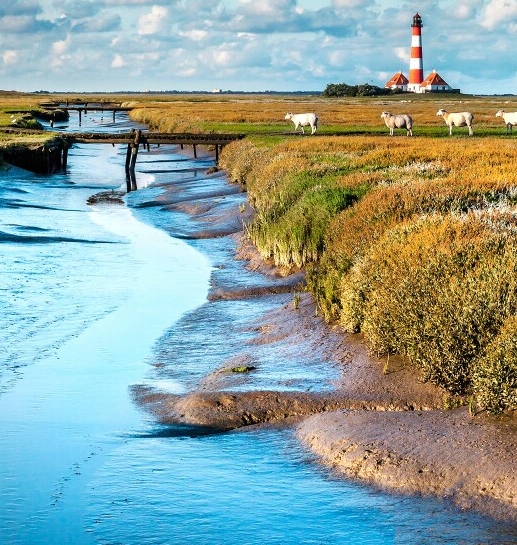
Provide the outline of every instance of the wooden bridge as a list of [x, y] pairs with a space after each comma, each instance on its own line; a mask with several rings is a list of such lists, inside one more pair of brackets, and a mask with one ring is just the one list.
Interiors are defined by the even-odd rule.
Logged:
[[77, 111], [79, 116], [79, 126], [82, 122], [82, 116], [83, 112], [86, 115], [88, 111], [111, 112], [113, 117], [113, 122], [115, 122], [116, 112], [128, 112], [135, 108], [134, 107], [112, 106], [107, 105], [105, 106], [93, 106], [89, 107], [87, 106], [66, 106], [59, 109], [69, 112], [72, 111]]
[[[68, 100], [63, 104], [55, 102], [40, 103], [40, 106], [48, 110], [66, 112], [68, 117], [70, 111], [74, 111], [78, 113], [79, 117], [79, 126], [82, 122], [82, 113], [86, 115], [88, 111], [103, 112], [111, 112], [113, 117], [113, 122], [115, 122], [115, 117], [117, 112], [128, 112], [135, 108], [133, 107], [120, 105], [115, 103], [103, 102], [92, 102], [94, 103], [86, 102], [77, 104], [70, 104]], [[54, 119], [51, 116], [50, 122], [52, 127]]]
[[[193, 133], [166, 133], [150, 132], [133, 129], [126, 133], [97, 133], [93, 132], [48, 134], [50, 138], [45, 144], [34, 147], [23, 146], [2, 150], [6, 162], [34, 172], [46, 174], [67, 170], [68, 149], [75, 143], [86, 144], [98, 144], [127, 145], [125, 166], [128, 183], [128, 192], [132, 188], [135, 177], [134, 171], [139, 150], [141, 146], [149, 150], [150, 145], [158, 145], [165, 144], [180, 145], [182, 150], [186, 144], [193, 146], [194, 158], [197, 158], [197, 146], [209, 146], [214, 148], [216, 162], [218, 162], [220, 150], [228, 143], [245, 138], [245, 134]], [[0, 132], [9, 133], [42, 133], [43, 131], [6, 128]]]
[[126, 164], [126, 169], [134, 169], [140, 145], [149, 150], [150, 145], [171, 144], [180, 145], [182, 150], [185, 145], [193, 145], [194, 157], [197, 158], [197, 146], [213, 146], [215, 150], [216, 163], [218, 161], [220, 149], [231, 142], [242, 139], [246, 136], [242, 134], [196, 133], [167, 133], [147, 132], [132, 129], [129, 133], [64, 133], [61, 138], [67, 142], [69, 148], [73, 143], [90, 144], [106, 143], [114, 145], [117, 144], [127, 145]]

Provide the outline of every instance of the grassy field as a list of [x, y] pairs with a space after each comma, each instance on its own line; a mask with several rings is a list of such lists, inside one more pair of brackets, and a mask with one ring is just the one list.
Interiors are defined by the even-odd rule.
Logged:
[[[448, 130], [442, 118], [435, 115], [441, 107], [449, 111], [472, 111], [475, 117], [474, 130], [477, 136], [505, 135], [504, 122], [494, 114], [500, 109], [517, 110], [517, 97], [476, 97], [457, 95], [394, 96], [390, 97], [329, 99], [318, 96], [270, 95], [206, 95], [188, 96], [180, 95], [166, 102], [150, 99], [138, 109], [131, 115], [137, 120], [145, 122], [155, 129], [166, 132], [190, 130], [216, 132], [237, 132], [256, 136], [292, 132], [294, 125], [284, 119], [286, 112], [315, 111], [319, 117], [319, 135], [347, 135], [386, 134], [387, 130], [379, 115], [385, 110], [395, 113], [408, 113], [413, 117], [415, 136], [448, 136]], [[454, 129], [458, 135], [467, 134], [467, 128]]]
[[[135, 121], [145, 121], [152, 129], [166, 132], [191, 130], [197, 132], [235, 132], [252, 135], [284, 135], [293, 130], [293, 124], [283, 118], [288, 111], [298, 112], [315, 111], [319, 117], [319, 135], [347, 135], [386, 134], [387, 129], [380, 117], [382, 111], [387, 110], [393, 113], [408, 113], [414, 118], [414, 136], [448, 136], [448, 130], [441, 117], [436, 117], [436, 112], [442, 107], [449, 111], [459, 111], [468, 110], [474, 113], [474, 130], [476, 136], [498, 136], [506, 134], [502, 118], [495, 118], [496, 111], [502, 108], [511, 111], [517, 110], [517, 96], [493, 97], [480, 97], [456, 94], [432, 95], [401, 95], [361, 98], [326, 98], [318, 95], [220, 94], [80, 94], [28, 94], [0, 91], [0, 127], [10, 126], [14, 112], [24, 111], [33, 112], [45, 109], [40, 105], [52, 102], [58, 104], [67, 100], [71, 103], [100, 102], [134, 106], [132, 116]], [[453, 129], [459, 135], [468, 133], [465, 128]]]
[[[517, 410], [517, 173], [517, 136], [507, 135], [503, 121], [494, 114], [500, 109], [517, 112], [517, 97], [480, 97], [456, 95], [398, 95], [394, 97], [327, 99], [317, 95], [191, 95], [79, 96], [78, 101], [110, 100], [135, 107], [130, 117], [162, 132], [237, 132], [249, 136], [224, 148], [219, 165], [227, 170], [230, 181], [244, 185], [256, 214], [247, 234], [266, 258], [271, 258], [286, 271], [307, 268], [307, 288], [317, 299], [319, 311], [330, 322], [339, 322], [347, 331], [362, 332], [372, 352], [378, 355], [400, 354], [421, 371], [422, 377], [443, 387], [449, 394], [469, 401], [471, 407], [495, 413]], [[293, 124], [283, 118], [287, 112], [316, 111], [320, 117], [318, 135], [292, 135]], [[31, 96], [0, 97], [0, 126], [10, 123], [10, 111], [45, 101], [75, 97]], [[469, 138], [467, 128], [455, 128], [451, 138], [442, 118], [435, 115], [441, 107], [449, 111], [471, 111], [474, 115], [474, 136]], [[406, 138], [404, 129], [391, 138], [379, 114], [384, 110], [412, 115], [414, 121], [413, 138]]]

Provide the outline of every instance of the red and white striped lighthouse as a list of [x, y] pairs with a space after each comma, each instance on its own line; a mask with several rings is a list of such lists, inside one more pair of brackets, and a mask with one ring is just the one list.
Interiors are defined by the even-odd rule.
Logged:
[[409, 91], [416, 92], [420, 92], [420, 85], [424, 79], [423, 68], [422, 43], [421, 30], [423, 25], [420, 15], [416, 13], [413, 18], [412, 31], [409, 82], [407, 87]]

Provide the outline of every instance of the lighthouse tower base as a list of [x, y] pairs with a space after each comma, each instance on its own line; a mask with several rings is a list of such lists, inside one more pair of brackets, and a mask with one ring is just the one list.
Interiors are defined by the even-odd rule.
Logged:
[[425, 92], [423, 91], [420, 83], [408, 83], [407, 86], [407, 90], [408, 92], [419, 93]]

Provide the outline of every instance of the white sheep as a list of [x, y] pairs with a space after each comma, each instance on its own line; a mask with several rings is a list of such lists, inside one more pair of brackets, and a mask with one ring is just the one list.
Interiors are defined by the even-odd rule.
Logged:
[[516, 125], [517, 125], [517, 112], [505, 112], [504, 110], [500, 110], [494, 115], [497, 117], [501, 117], [503, 118], [506, 125], [507, 133], [512, 133], [512, 127]]
[[304, 126], [311, 126], [311, 134], [315, 134], [317, 129], [318, 121], [318, 117], [315, 113], [295, 114], [289, 112], [285, 115], [285, 119], [293, 122], [295, 126], [294, 131], [296, 131], [299, 125], [304, 135]]
[[473, 136], [472, 123], [474, 117], [472, 113], [468, 112], [450, 113], [443, 109], [440, 109], [436, 115], [443, 117], [445, 122], [449, 127], [449, 134], [452, 135], [452, 127], [455, 126], [460, 127], [467, 126], [469, 131], [469, 136]]
[[381, 113], [381, 118], [384, 119], [386, 125], [390, 130], [390, 136], [393, 136], [395, 128], [406, 128], [406, 136], [412, 136], [412, 126], [413, 122], [411, 117], [406, 114], [402, 114], [394, 115], [389, 112], [385, 111]]

